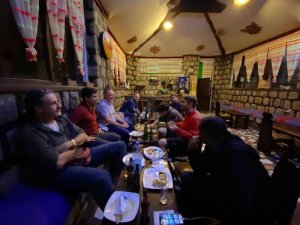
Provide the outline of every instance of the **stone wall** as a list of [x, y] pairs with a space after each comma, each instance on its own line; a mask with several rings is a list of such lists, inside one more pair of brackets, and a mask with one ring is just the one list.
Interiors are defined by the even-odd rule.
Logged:
[[290, 115], [297, 116], [295, 117], [300, 118], [300, 107], [299, 90], [281, 90], [253, 89], [255, 90], [247, 89], [235, 89], [231, 88], [231, 74], [233, 55], [228, 55], [225, 57], [216, 57], [214, 72], [213, 91], [213, 102], [220, 101], [223, 105], [226, 101], [231, 105], [258, 110], [263, 112], [267, 112], [279, 114], [283, 114], [285, 111], [290, 109]]
[[[149, 75], [143, 75], [139, 73], [139, 57], [135, 57], [127, 54], [127, 75], [126, 77], [130, 84], [130, 88], [134, 91], [138, 92], [142, 95], [156, 95], [159, 90], [160, 90], [161, 86], [161, 81], [166, 81], [167, 84], [172, 84], [173, 93], [177, 93], [178, 83], [178, 75], [161, 75], [157, 74], [153, 75], [147, 74]], [[198, 68], [200, 57], [192, 55], [190, 56], [183, 56], [182, 61], [183, 59], [183, 74], [191, 76], [193, 75], [197, 75]], [[157, 78], [157, 85], [150, 82], [151, 77]]]
[[85, 11], [86, 31], [86, 35], [88, 53], [88, 57], [89, 75], [90, 79], [99, 90], [99, 95], [101, 100], [103, 97], [103, 89], [108, 86], [113, 87], [115, 91], [115, 105], [118, 109], [124, 101], [124, 96], [133, 94], [131, 90], [127, 90], [116, 88], [113, 77], [109, 60], [107, 60], [101, 56], [100, 47], [99, 48], [98, 38], [101, 32], [107, 31], [107, 25], [105, 17], [98, 7], [94, 0], [85, 0], [84, 3]]

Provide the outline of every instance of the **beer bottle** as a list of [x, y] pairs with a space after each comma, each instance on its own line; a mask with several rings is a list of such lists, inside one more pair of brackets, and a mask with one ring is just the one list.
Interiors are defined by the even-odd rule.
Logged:
[[144, 132], [143, 137], [144, 141], [147, 141], [149, 137], [148, 129], [148, 125], [146, 121], [144, 128]]
[[136, 164], [135, 166], [134, 181], [134, 191], [138, 193], [139, 193], [140, 187], [140, 171], [139, 164]]
[[130, 157], [129, 163], [127, 171], [128, 171], [128, 176], [127, 181], [128, 183], [132, 183], [133, 181], [133, 166], [132, 157]]
[[147, 191], [145, 188], [143, 191], [143, 196], [141, 204], [142, 214], [141, 221], [143, 225], [148, 225], [149, 223], [149, 205], [150, 205], [147, 199]]

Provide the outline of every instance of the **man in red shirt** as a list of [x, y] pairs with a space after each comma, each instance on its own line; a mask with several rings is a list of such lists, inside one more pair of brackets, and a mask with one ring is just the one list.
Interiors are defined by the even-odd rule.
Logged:
[[[165, 131], [165, 137], [167, 138], [163, 138], [158, 141], [158, 145], [163, 148], [168, 147], [170, 151], [168, 155], [173, 156], [180, 154], [181, 155], [186, 153], [187, 147], [188, 142], [195, 136], [199, 136], [199, 127], [201, 120], [201, 115], [196, 109], [197, 102], [197, 98], [192, 96], [184, 96], [181, 102], [181, 106], [183, 111], [185, 115], [183, 122], [174, 122], [172, 121], [168, 122], [168, 127]], [[164, 133], [162, 130], [159, 130], [160, 134]]]
[[97, 90], [93, 88], [88, 87], [84, 87], [81, 91], [81, 95], [82, 101], [81, 103], [75, 110], [72, 114], [70, 118], [72, 122], [83, 129], [87, 134], [91, 136], [95, 136], [96, 145], [97, 144], [103, 144], [111, 142], [120, 141], [121, 139], [119, 135], [115, 133], [102, 131], [97, 122], [96, 112], [95, 111], [95, 107], [97, 103], [98, 97]]

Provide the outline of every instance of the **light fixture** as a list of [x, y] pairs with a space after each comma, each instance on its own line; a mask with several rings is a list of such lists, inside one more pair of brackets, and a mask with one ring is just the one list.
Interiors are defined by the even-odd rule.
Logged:
[[169, 30], [173, 28], [173, 24], [171, 22], [167, 21], [163, 24], [164, 29]]
[[238, 6], [241, 6], [246, 4], [250, 1], [248, 0], [234, 0], [234, 4]]

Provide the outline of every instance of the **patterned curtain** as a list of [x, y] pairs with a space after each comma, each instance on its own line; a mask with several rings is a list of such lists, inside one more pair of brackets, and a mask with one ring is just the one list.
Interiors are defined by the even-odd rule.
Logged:
[[267, 58], [267, 49], [265, 48], [266, 49], [262, 49], [258, 51], [256, 58], [257, 58], [258, 66], [259, 77], [261, 78], [263, 75], [264, 74], [264, 70]]
[[12, 8], [14, 16], [16, 22], [22, 37], [27, 47], [25, 50], [26, 50], [26, 60], [30, 62], [34, 62], [37, 61], [37, 52], [34, 46], [36, 42], [37, 29], [38, 25], [39, 5], [39, 0], [10, 0], [10, 4]]
[[269, 55], [269, 57], [272, 61], [272, 69], [274, 77], [275, 78], [277, 77], [282, 60], [285, 53], [285, 43], [279, 43], [281, 44], [277, 44], [270, 47], [268, 55]]
[[293, 75], [298, 64], [300, 59], [300, 39], [298, 35], [298, 39], [290, 40], [292, 41], [287, 42], [287, 54], [288, 72], [288, 76], [290, 77]]
[[54, 45], [56, 50], [56, 57], [59, 63], [64, 62], [63, 56], [64, 46], [65, 25], [65, 18], [67, 14], [67, 9], [66, 0], [47, 0], [47, 10], [50, 26], [52, 36]]
[[83, 1], [81, 0], [67, 0], [68, 4], [69, 18], [70, 27], [72, 35], [75, 50], [78, 62], [78, 68], [81, 75], [84, 75], [83, 54], [83, 36], [85, 32], [85, 27]]
[[256, 59], [256, 54], [252, 51], [249, 51], [245, 52], [245, 63], [246, 69], [247, 79], [250, 80], [250, 78], [253, 67], [254, 64]]

